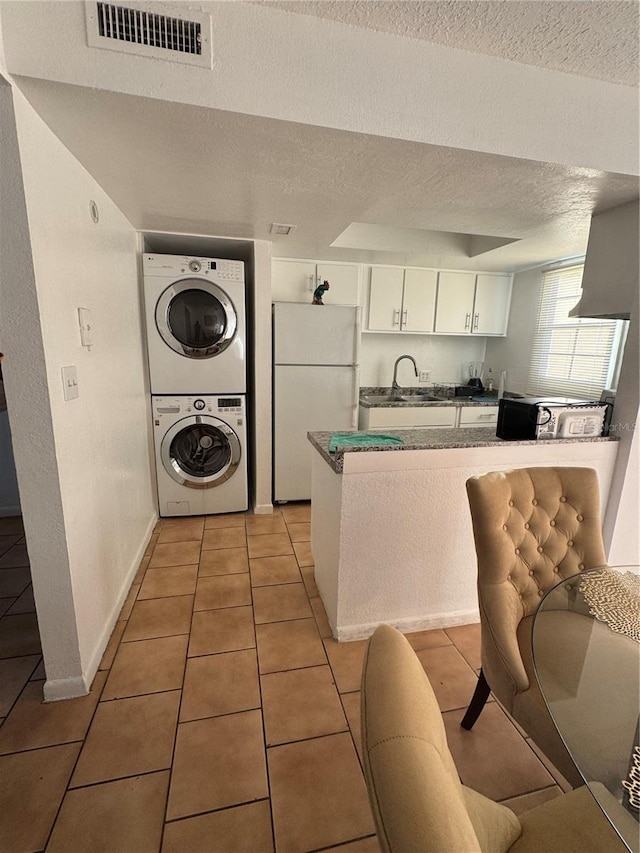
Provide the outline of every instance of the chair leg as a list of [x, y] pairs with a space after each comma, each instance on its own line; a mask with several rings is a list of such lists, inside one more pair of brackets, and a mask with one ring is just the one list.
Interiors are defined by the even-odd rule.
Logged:
[[481, 669], [477, 684], [472, 698], [464, 717], [460, 723], [461, 727], [467, 730], [471, 730], [485, 705], [490, 693], [490, 687], [485, 678], [483, 671]]

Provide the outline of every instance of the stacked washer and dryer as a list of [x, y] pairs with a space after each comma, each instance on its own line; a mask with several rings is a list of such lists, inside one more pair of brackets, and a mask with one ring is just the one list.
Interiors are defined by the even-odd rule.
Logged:
[[246, 329], [244, 263], [232, 260], [152, 254], [143, 255], [144, 288], [159, 507], [161, 516], [184, 516], [242, 511], [248, 508], [246, 400]]

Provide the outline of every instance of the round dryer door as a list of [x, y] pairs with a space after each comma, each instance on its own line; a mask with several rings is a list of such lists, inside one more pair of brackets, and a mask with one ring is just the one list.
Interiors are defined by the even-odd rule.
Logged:
[[222, 484], [234, 474], [239, 464], [242, 452], [238, 436], [227, 424], [213, 417], [202, 415], [195, 415], [183, 419], [174, 424], [165, 435], [161, 444], [161, 459], [166, 472], [179, 484], [192, 488], [211, 488]]
[[164, 290], [157, 302], [155, 315], [157, 328], [165, 343], [178, 353], [186, 357], [199, 359], [214, 357], [227, 348], [233, 339], [237, 326], [237, 317], [234, 305], [225, 291], [212, 282], [198, 278], [187, 278], [174, 283]]

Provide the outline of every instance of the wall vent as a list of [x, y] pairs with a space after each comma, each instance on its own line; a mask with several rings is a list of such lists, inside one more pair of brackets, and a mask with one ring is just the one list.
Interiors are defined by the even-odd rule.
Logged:
[[[158, 6], [151, 3], [137, 3], [126, 6], [107, 2], [85, 2], [88, 42], [90, 46], [191, 64], [201, 65], [210, 68], [212, 64], [211, 49], [211, 21], [208, 15], [190, 12], [189, 17], [183, 17], [177, 12], [173, 14], [158, 13]], [[170, 11], [164, 3], [163, 12]]]

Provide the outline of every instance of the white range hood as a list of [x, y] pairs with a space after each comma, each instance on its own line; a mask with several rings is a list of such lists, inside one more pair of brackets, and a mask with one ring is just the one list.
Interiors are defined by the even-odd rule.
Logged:
[[582, 282], [583, 291], [582, 298], [570, 312], [570, 316], [615, 319], [629, 319], [639, 287], [639, 201], [636, 200], [592, 216]]

